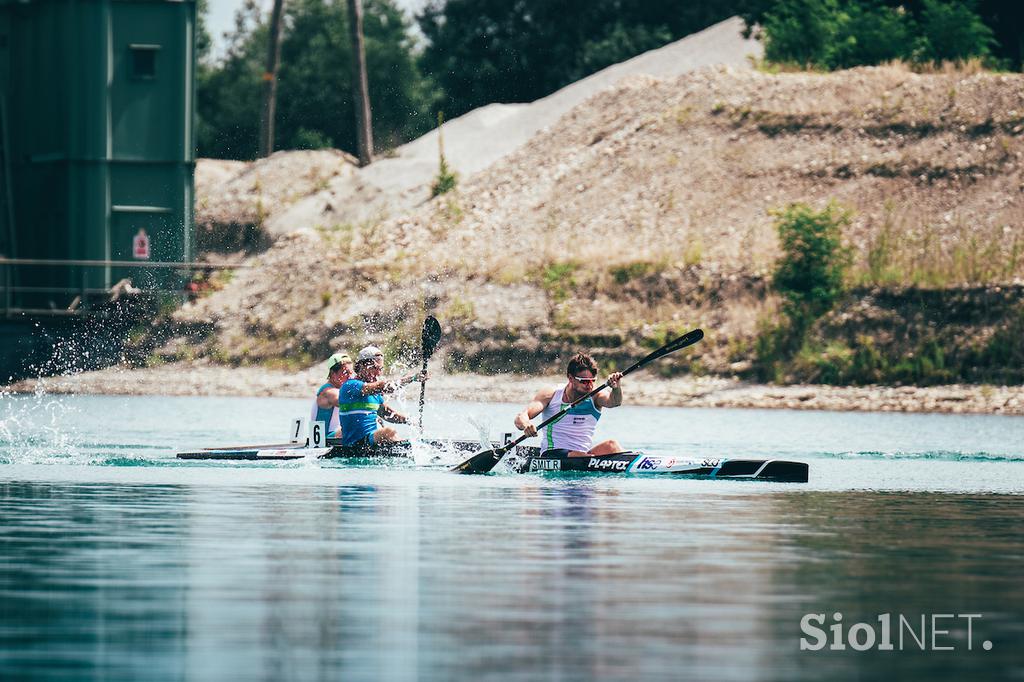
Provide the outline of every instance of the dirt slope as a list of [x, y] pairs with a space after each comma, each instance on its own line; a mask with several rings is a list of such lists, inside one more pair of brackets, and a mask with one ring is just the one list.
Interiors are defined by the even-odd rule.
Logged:
[[[1024, 239], [1024, 78], [1018, 75], [962, 74], [917, 75], [897, 68], [860, 69], [828, 75], [763, 73], [719, 66], [671, 78], [633, 77], [593, 96], [510, 155], [409, 215], [379, 224], [335, 224], [300, 230], [281, 240], [222, 291], [179, 312], [176, 319], [204, 332], [164, 350], [169, 359], [199, 352], [233, 364], [285, 358], [294, 363], [313, 362], [331, 348], [395, 336], [411, 339], [424, 306], [446, 321], [449, 364], [472, 369], [533, 369], [547, 365], [575, 345], [594, 347], [613, 358], [625, 358], [677, 329], [699, 325], [715, 331], [696, 357], [681, 358], [672, 369], [743, 373], [759, 320], [772, 318], [774, 306], [766, 278], [779, 251], [769, 210], [798, 200], [821, 206], [833, 199], [854, 211], [847, 236], [856, 256], [855, 285], [944, 290], [1022, 284]], [[1020, 298], [1000, 298], [1009, 316]]]
[[[394, 150], [382, 154], [368, 167], [359, 169], [352, 157], [335, 152], [280, 152], [267, 159], [248, 164], [202, 159], [197, 162], [197, 225], [201, 236], [229, 235], [222, 240], [230, 250], [246, 239], [255, 250], [298, 228], [376, 222], [403, 214], [430, 199], [430, 187], [438, 171], [438, 133], [434, 131]], [[577, 105], [626, 76], [642, 74], [668, 78], [716, 63], [749, 68], [749, 57], [760, 57], [763, 47], [755, 40], [742, 38], [742, 21], [734, 17], [670, 44], [606, 68], [533, 103], [489, 104], [445, 123], [443, 129], [447, 162], [466, 179], [514, 151]], [[222, 248], [214, 238], [200, 242], [211, 248]]]

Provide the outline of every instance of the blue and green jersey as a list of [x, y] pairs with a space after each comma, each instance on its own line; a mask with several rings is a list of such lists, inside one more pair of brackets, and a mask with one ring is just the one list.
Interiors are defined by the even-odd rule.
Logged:
[[378, 429], [377, 414], [384, 401], [383, 395], [377, 394], [363, 396], [362, 389], [366, 382], [358, 379], [349, 379], [342, 386], [339, 392], [339, 404], [338, 408], [342, 434], [342, 445], [350, 445], [363, 440], [374, 433]]

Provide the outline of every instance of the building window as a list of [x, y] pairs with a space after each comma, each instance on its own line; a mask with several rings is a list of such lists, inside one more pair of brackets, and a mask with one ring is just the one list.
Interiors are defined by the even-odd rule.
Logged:
[[161, 46], [157, 45], [142, 45], [134, 44], [129, 46], [131, 67], [131, 74], [133, 79], [151, 80], [156, 78], [156, 58]]

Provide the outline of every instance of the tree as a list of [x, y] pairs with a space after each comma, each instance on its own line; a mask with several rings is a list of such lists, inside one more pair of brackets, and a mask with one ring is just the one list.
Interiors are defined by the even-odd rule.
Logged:
[[773, 278], [774, 286], [785, 298], [784, 310], [794, 323], [810, 321], [830, 310], [843, 291], [845, 274], [850, 262], [850, 250], [842, 245], [842, 228], [850, 224], [851, 214], [833, 202], [819, 212], [804, 203], [794, 203], [783, 209], [772, 211], [783, 255], [777, 263]]
[[444, 95], [444, 110], [454, 117], [491, 102], [531, 102], [600, 69], [704, 28], [733, 14], [739, 0], [694, 0], [684, 3], [672, 0], [542, 0], [431, 0], [416, 17], [427, 42], [420, 62], [422, 70], [438, 82]]
[[907, 55], [913, 30], [910, 15], [900, 8], [889, 7], [879, 2], [849, 3], [839, 17], [834, 44], [827, 54], [826, 63], [829, 68], [848, 68], [859, 65], [884, 63]]
[[197, 155], [204, 157], [250, 159], [257, 157], [258, 146], [261, 76], [262, 72], [261, 55], [265, 55], [266, 35], [262, 9], [255, 0], [246, 0], [236, 14], [234, 30], [228, 33], [225, 57], [216, 64], [202, 63], [197, 71], [196, 93], [197, 123]]
[[[279, 149], [337, 147], [355, 154], [358, 150], [352, 89], [352, 53], [347, 8], [342, 0], [289, 0], [284, 10], [280, 66], [278, 70], [274, 145]], [[225, 57], [197, 79], [197, 107], [202, 121], [198, 131], [199, 155], [207, 157], [249, 159], [257, 157], [261, 87], [269, 36], [269, 23], [257, 2], [246, 0], [236, 19]], [[364, 27], [369, 96], [374, 108], [373, 135], [381, 148], [393, 147], [419, 136], [432, 126], [433, 86], [417, 69], [409, 21], [392, 0], [365, 0]]]
[[372, 119], [365, 56], [362, 7], [361, 0], [348, 0], [348, 13], [351, 45], [353, 53], [352, 86], [357, 138], [358, 157], [361, 166], [370, 165], [373, 156]]
[[780, 0], [764, 17], [764, 29], [765, 57], [772, 62], [794, 62], [803, 66], [824, 65], [838, 31], [838, 0]]
[[259, 157], [269, 156], [273, 152], [274, 142], [274, 130], [278, 64], [280, 59], [281, 33], [281, 25], [284, 0], [274, 0], [269, 29], [266, 69], [263, 75], [263, 95], [260, 124], [260, 136]]
[[920, 19], [921, 35], [918, 41], [919, 59], [936, 62], [963, 60], [974, 57], [985, 57], [991, 54], [991, 48], [994, 43], [993, 32], [974, 11], [975, 3], [958, 1], [949, 2], [942, 0], [923, 0], [923, 8]]
[[1015, 0], [739, 0], [739, 8], [748, 34], [755, 33], [765, 41], [767, 58], [772, 61], [810, 63], [829, 69], [874, 64], [897, 58], [918, 62], [953, 60], [981, 57], [992, 63], [1020, 69], [1024, 55], [1024, 3]]

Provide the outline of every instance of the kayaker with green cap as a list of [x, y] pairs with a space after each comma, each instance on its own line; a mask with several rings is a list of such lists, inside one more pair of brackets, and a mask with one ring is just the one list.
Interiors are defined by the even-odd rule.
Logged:
[[380, 378], [384, 368], [384, 355], [380, 349], [371, 345], [360, 350], [355, 363], [355, 377], [347, 380], [339, 390], [338, 409], [342, 433], [342, 447], [365, 449], [371, 455], [375, 449], [399, 442], [399, 435], [393, 427], [378, 425], [378, 417], [385, 421], [398, 424], [408, 424], [409, 420], [385, 402], [384, 394], [396, 392], [401, 386], [417, 381], [426, 381], [428, 376], [426, 371], [415, 373], [397, 380], [389, 381]]
[[347, 380], [354, 375], [354, 368], [352, 358], [346, 353], [339, 352], [332, 355], [325, 364], [327, 369], [327, 382], [320, 386], [316, 393], [311, 412], [311, 424], [322, 420], [326, 425], [326, 438], [340, 438], [340, 420], [338, 406], [339, 390]]

